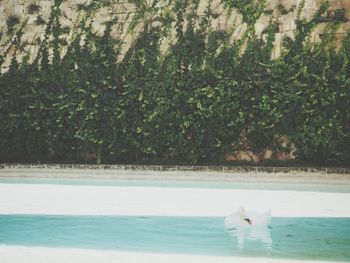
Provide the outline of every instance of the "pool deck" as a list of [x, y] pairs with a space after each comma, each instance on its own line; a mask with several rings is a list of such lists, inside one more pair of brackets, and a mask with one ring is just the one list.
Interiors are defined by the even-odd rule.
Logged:
[[350, 193], [340, 193], [274, 190], [236, 189], [176, 188], [169, 188], [146, 186], [132, 186], [128, 187], [120, 186], [68, 185], [36, 184], [5, 184], [0, 184], [0, 214], [22, 214], [67, 215], [122, 215], [175, 216], [227, 216], [240, 206], [244, 206], [249, 210], [261, 211], [271, 209], [273, 216], [280, 217], [350, 217]]
[[1, 263], [26, 263], [30, 262], [41, 263], [63, 263], [113, 263], [117, 262], [134, 263], [177, 263], [181, 262], [202, 263], [230, 263], [234, 262], [247, 263], [299, 263], [303, 262], [314, 263], [325, 263], [331, 261], [317, 261], [307, 260], [307, 261], [292, 259], [268, 258], [234, 257], [205, 256], [174, 254], [148, 253], [136, 253], [112, 251], [100, 251], [88, 249], [71, 249], [53, 248], [33, 247], [9, 246], [0, 246], [0, 255]]
[[[252, 210], [264, 210], [271, 209], [273, 216], [282, 217], [350, 217], [350, 192], [328, 192], [288, 190], [242, 189], [193, 188], [142, 186], [112, 186], [106, 187], [95, 185], [85, 185], [39, 184], [33, 183], [0, 184], [0, 214], [7, 214], [92, 215], [139, 215], [162, 216], [226, 216], [240, 206], [244, 206]], [[236, 173], [193, 171], [149, 171], [109, 169], [86, 169], [50, 167], [28, 168], [15, 166], [0, 168], [0, 178], [62, 178], [144, 180], [160, 180], [224, 182], [271, 182], [316, 184], [335, 184], [348, 185], [350, 181], [350, 174], [306, 173]]]
[[[240, 206], [244, 206], [249, 210], [265, 211], [270, 208], [273, 217], [350, 217], [350, 192], [329, 192], [286, 190], [238, 189], [197, 188], [142, 186], [113, 186], [54, 184], [46, 183], [41, 184], [31, 183], [0, 183], [0, 214], [31, 214], [54, 215], [130, 215], [138, 216], [142, 215], [161, 216], [228, 216]], [[271, 173], [255, 172], [175, 171], [153, 171], [113, 169], [95, 169], [44, 167], [1, 167], [0, 172], [0, 178], [63, 178], [145, 180], [161, 180], [233, 182], [269, 182], [323, 184], [350, 184], [350, 175], [346, 173], [304, 172]], [[248, 263], [265, 263], [269, 262], [296, 263], [303, 262], [318, 263], [327, 261], [309, 261], [286, 259], [199, 256], [193, 255], [125, 252], [115, 251], [101, 251], [89, 249], [55, 248], [31, 247], [0, 245], [0, 263], [46, 262], [89, 263], [136, 262], [173, 263], [177, 262], [206, 263], [212, 262], [219, 263], [237, 262]]]

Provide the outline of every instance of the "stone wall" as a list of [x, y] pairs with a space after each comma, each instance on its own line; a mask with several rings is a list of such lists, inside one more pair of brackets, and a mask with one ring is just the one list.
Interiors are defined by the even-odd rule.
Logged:
[[[24, 34], [21, 41], [26, 43], [26, 49], [35, 54], [37, 50], [36, 39], [43, 36], [45, 28], [45, 21], [48, 20], [54, 0], [2, 0], [0, 3], [0, 30], [3, 32], [0, 45], [0, 52], [2, 53], [9, 48], [6, 43], [7, 26], [11, 18], [15, 17], [19, 19], [19, 22], [24, 24]], [[112, 19], [117, 19], [118, 23], [113, 26], [112, 34], [117, 37], [123, 39], [124, 43], [122, 53], [126, 52], [138, 31], [129, 32], [128, 27], [133, 18], [141, 11], [138, 7], [126, 0], [110, 0], [108, 6], [102, 6], [94, 11], [92, 27], [98, 34], [102, 34], [105, 27], [104, 23]], [[279, 22], [279, 30], [276, 35], [275, 48], [273, 52], [274, 57], [279, 56], [281, 49], [281, 43], [284, 35], [292, 36], [296, 27], [295, 23], [295, 19], [297, 15], [297, 8], [302, 0], [267, 0], [265, 11], [261, 17], [256, 21], [255, 26], [256, 34], [261, 34], [271, 20]], [[232, 40], [240, 38], [247, 28], [246, 24], [242, 22], [242, 17], [235, 9], [231, 10], [226, 9], [220, 0], [200, 0], [199, 4], [196, 11], [198, 16], [203, 16], [210, 2], [210, 9], [219, 15], [210, 21], [214, 28], [232, 32]], [[79, 28], [78, 22], [87, 14], [78, 7], [91, 3], [91, 0], [64, 0], [61, 5], [62, 14], [60, 20], [61, 25], [71, 28]], [[300, 13], [301, 17], [306, 19], [310, 19], [318, 9], [323, 0], [305, 0], [305, 4]], [[345, 15], [350, 21], [350, 0], [329, 0], [329, 10], [345, 10]], [[159, 2], [153, 10], [148, 12], [143, 13], [143, 19], [152, 19], [156, 12], [163, 12], [171, 10], [171, 6], [165, 0]], [[336, 38], [338, 45], [344, 37], [346, 33], [350, 28], [350, 22], [344, 22], [340, 24], [336, 34]], [[311, 37], [311, 41], [319, 41], [323, 33], [327, 23], [322, 23], [316, 29]], [[152, 0], [144, 0], [145, 6], [152, 4]], [[282, 14], [280, 8], [281, 6], [289, 12]], [[169, 41], [164, 39], [163, 47], [166, 48]], [[9, 64], [11, 58], [7, 57], [7, 61], [4, 67]], [[39, 7], [39, 10], [33, 10], [33, 6]], [[331, 11], [326, 15], [332, 15]], [[138, 27], [142, 28], [142, 22]]]
[[[219, 174], [228, 174], [237, 175], [242, 174], [247, 178], [251, 174], [259, 175], [259, 179], [262, 179], [266, 173], [275, 174], [286, 179], [288, 175], [299, 177], [302, 175], [304, 179], [313, 175], [319, 178], [329, 179], [331, 178], [339, 180], [350, 180], [350, 168], [328, 167], [306, 167], [258, 166], [224, 166], [172, 165], [105, 165], [83, 164], [32, 164], [14, 163], [10, 164], [6, 163], [0, 163], [0, 177], [11, 177], [14, 173], [21, 174], [21, 170], [24, 171], [22, 177], [44, 177], [48, 178], [53, 177], [65, 177], [64, 172], [75, 171], [84, 171], [84, 175], [78, 175], [75, 177], [86, 178], [90, 177], [89, 171], [97, 174], [97, 178], [102, 178], [98, 171], [106, 175], [112, 173], [116, 174], [124, 171], [131, 175], [131, 172], [141, 172], [144, 177], [147, 177], [147, 171], [152, 172], [191, 172], [212, 174], [216, 180], [230, 181], [228, 176], [220, 177]], [[110, 179], [119, 178], [116, 176], [111, 176]], [[70, 176], [73, 177], [74, 173], [70, 172]], [[162, 173], [162, 178], [167, 173]], [[122, 176], [127, 179], [127, 175]], [[41, 171], [45, 174], [40, 175]], [[206, 179], [210, 179], [209, 175]]]

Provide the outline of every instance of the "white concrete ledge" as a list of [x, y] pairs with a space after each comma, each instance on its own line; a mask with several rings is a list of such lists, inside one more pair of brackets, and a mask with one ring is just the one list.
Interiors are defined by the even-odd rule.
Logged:
[[227, 216], [240, 206], [244, 206], [249, 210], [256, 210], [260, 211], [270, 209], [273, 217], [350, 217], [350, 193], [334, 193], [322, 192], [262, 190], [228, 189], [182, 188], [138, 187], [132, 187], [112, 186], [108, 187], [75, 185], [16, 184], [0, 184], [0, 214], [32, 214], [55, 215], [127, 215], [138, 216], [142, 215], [155, 216]]
[[230, 263], [234, 262], [247, 263], [298, 263], [302, 262], [315, 263], [321, 263], [332, 262], [330, 261], [319, 261], [307, 260], [307, 261], [292, 259], [268, 258], [236, 257], [205, 256], [193, 255], [150, 253], [137, 253], [113, 251], [106, 251], [86, 249], [75, 249], [53, 248], [33, 247], [11, 246], [0, 246], [0, 259], [2, 263], [26, 263], [30, 262], [41, 263], [63, 263], [113, 263], [117, 262], [138, 263], [177, 263], [181, 262], [202, 263]]

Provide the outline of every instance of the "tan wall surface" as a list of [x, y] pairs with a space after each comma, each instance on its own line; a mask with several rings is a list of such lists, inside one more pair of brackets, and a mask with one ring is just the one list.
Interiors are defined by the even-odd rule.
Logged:
[[[2, 0], [0, 3], [0, 30], [5, 32], [5, 37], [1, 38], [0, 51], [2, 54], [8, 47], [4, 44], [6, 41], [6, 28], [7, 20], [12, 16], [17, 16], [21, 22], [25, 22], [24, 31], [22, 42], [26, 42], [26, 49], [35, 54], [37, 48], [35, 40], [44, 36], [45, 25], [37, 25], [38, 16], [47, 21], [49, 17], [54, 0]], [[98, 34], [102, 34], [105, 27], [103, 23], [117, 17], [118, 21], [113, 27], [112, 35], [122, 38], [125, 44], [121, 53], [125, 53], [128, 48], [137, 34], [137, 29], [132, 33], [127, 30], [130, 23], [135, 15], [139, 14], [139, 10], [134, 4], [130, 3], [126, 0], [111, 0], [109, 6], [100, 8], [96, 10], [93, 16], [92, 27]], [[271, 20], [279, 22], [279, 31], [276, 35], [275, 48], [273, 52], [274, 57], [279, 56], [281, 49], [281, 43], [284, 35], [293, 36], [293, 32], [296, 28], [295, 21], [297, 14], [297, 8], [286, 14], [281, 14], [278, 9], [278, 5], [283, 5], [285, 9], [289, 10], [300, 5], [301, 0], [267, 0], [264, 14], [256, 21], [255, 26], [256, 34], [261, 34]], [[211, 24], [214, 28], [232, 32], [232, 40], [241, 38], [247, 28], [246, 24], [242, 22], [242, 17], [235, 9], [229, 10], [222, 4], [220, 0], [200, 0], [197, 10], [197, 15], [200, 16], [204, 14], [209, 4], [212, 11], [219, 15], [211, 20]], [[61, 5], [62, 14], [60, 20], [61, 25], [79, 30], [79, 26], [78, 22], [87, 14], [83, 11], [79, 11], [78, 5], [89, 4], [92, 0], [64, 0]], [[311, 19], [321, 4], [323, 0], [305, 0], [305, 4], [301, 11], [301, 17], [307, 19]], [[350, 0], [329, 0], [329, 10], [345, 9], [346, 17], [350, 20]], [[337, 30], [336, 38], [339, 43], [350, 29], [350, 21], [340, 24]], [[154, 12], [171, 12], [171, 7], [165, 0], [158, 3]], [[320, 37], [325, 27], [326, 23], [322, 23], [316, 29], [311, 37], [311, 41], [319, 41]], [[40, 11], [32, 14], [29, 13], [28, 7], [33, 3], [40, 6]], [[151, 11], [143, 14], [142, 19], [151, 19], [156, 14]], [[169, 40], [163, 40], [164, 49], [169, 44]], [[151, 5], [152, 0], [145, 0], [146, 5]], [[142, 22], [138, 27], [142, 28]], [[9, 64], [9, 57], [6, 64]], [[67, 36], [68, 41], [70, 36]]]

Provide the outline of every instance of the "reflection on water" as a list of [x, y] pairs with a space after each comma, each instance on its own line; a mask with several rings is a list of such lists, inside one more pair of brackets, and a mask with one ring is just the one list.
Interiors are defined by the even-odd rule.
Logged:
[[252, 240], [260, 242], [260, 243], [263, 248], [270, 249], [272, 248], [272, 241], [271, 237], [270, 230], [267, 226], [242, 226], [238, 227], [229, 229], [228, 230], [231, 235], [237, 239], [237, 245], [239, 249], [243, 249], [246, 242], [248, 242]]

